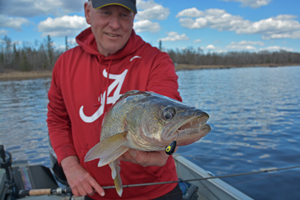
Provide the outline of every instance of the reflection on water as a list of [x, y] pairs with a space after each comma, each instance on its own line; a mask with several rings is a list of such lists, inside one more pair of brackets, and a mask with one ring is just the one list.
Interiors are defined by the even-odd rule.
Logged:
[[[210, 115], [209, 123], [213, 130], [199, 142], [179, 148], [178, 152], [202, 167], [212, 172], [216, 175], [223, 175], [300, 165], [299, 131], [300, 127], [300, 67], [279, 67], [275, 68], [238, 68], [234, 69], [178, 71], [180, 90], [184, 103], [202, 109]], [[46, 120], [47, 108], [47, 94], [50, 84], [50, 79], [38, 79], [36, 80], [12, 81], [0, 81], [0, 143], [13, 154], [14, 161], [26, 160], [31, 164], [43, 164], [50, 167], [48, 151], [48, 141]], [[291, 170], [262, 174], [222, 179], [255, 199], [300, 199], [300, 169]]]

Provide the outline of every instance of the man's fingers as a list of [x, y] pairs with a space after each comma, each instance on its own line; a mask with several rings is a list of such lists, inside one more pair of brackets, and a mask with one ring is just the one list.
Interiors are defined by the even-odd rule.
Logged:
[[137, 155], [137, 150], [133, 149], [129, 149], [128, 152], [132, 157], [136, 157]]
[[82, 184], [82, 186], [84, 190], [84, 192], [87, 194], [84, 194], [84, 196], [88, 194], [91, 196], [95, 193], [94, 189], [93, 188], [89, 182], [86, 182]]
[[140, 164], [133, 158], [135, 157], [132, 157], [130, 153], [128, 152], [130, 151], [126, 152], [121, 156], [119, 158], [120, 161], [131, 162], [136, 164]]
[[148, 166], [159, 166], [161, 167], [165, 165], [167, 161], [169, 156], [164, 152], [166, 151], [158, 151], [152, 152], [140, 151], [132, 149], [130, 149], [130, 150], [123, 154], [119, 159], [123, 161], [130, 162], [137, 164], [139, 164], [145, 167]]
[[164, 152], [166, 151], [158, 151], [154, 152], [146, 152], [148, 153], [147, 158], [147, 163], [150, 165], [154, 165], [159, 166], [161, 167], [165, 165], [167, 161], [169, 156]]
[[72, 194], [76, 197], [79, 197], [80, 196], [76, 188], [73, 189], [74, 188], [70, 188], [72, 189]]
[[104, 190], [94, 179], [90, 181], [91, 186], [92, 186], [97, 193], [101, 196], [104, 196], [105, 194]]
[[[86, 196], [87, 193], [86, 192], [83, 187], [80, 186], [78, 187], [77, 188], [79, 195], [77, 196]], [[75, 194], [75, 196], [76, 196], [76, 195]]]
[[72, 190], [73, 195], [76, 196], [76, 197], [89, 195], [92, 196], [97, 192], [99, 195], [104, 196], [104, 194], [105, 194], [103, 189], [96, 181], [91, 175], [84, 170], [78, 170], [77, 173], [74, 174], [74, 172], [71, 176], [67, 176], [69, 177], [69, 179], [67, 178], [70, 186]]
[[167, 161], [168, 157], [168, 155], [163, 151], [148, 152], [140, 151], [136, 151], [136, 155], [134, 158], [137, 162], [143, 166], [157, 166], [161, 167], [164, 166]]
[[104, 196], [105, 194], [103, 189], [95, 180], [91, 180], [89, 184], [78, 185], [78, 186], [71, 188], [72, 190], [73, 195], [77, 197], [82, 196], [84, 196], [88, 195], [93, 196], [95, 193], [96, 191], [100, 196]]

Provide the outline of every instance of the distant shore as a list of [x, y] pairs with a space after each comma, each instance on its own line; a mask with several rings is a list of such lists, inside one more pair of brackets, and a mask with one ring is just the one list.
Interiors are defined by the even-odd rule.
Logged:
[[22, 80], [29, 79], [46, 78], [51, 78], [52, 76], [52, 71], [48, 71], [44, 70], [46, 71], [30, 71], [26, 72], [20, 71], [6, 71], [2, 73], [0, 73], [0, 81], [9, 80]]
[[[270, 64], [250, 65], [238, 65], [240, 66], [234, 65], [198, 65], [180, 64], [176, 64], [175, 67], [176, 71], [183, 70], [205, 69], [227, 69], [231, 68], [250, 67], [270, 67], [289, 66], [300, 66], [300, 64]], [[26, 72], [20, 71], [13, 71], [9, 70], [11, 71], [5, 71], [1, 73], [0, 74], [0, 81], [11, 80], [21, 80], [28, 79], [47, 78], [51, 78], [52, 76], [52, 71], [30, 71]]]
[[300, 64], [296, 63], [298, 64], [291, 63], [293, 64], [262, 64], [252, 65], [254, 64], [248, 65], [195, 65], [181, 64], [177, 64], [175, 67], [176, 71], [181, 70], [186, 70], [203, 69], [223, 69], [236, 68], [253, 67], [273, 67], [290, 66], [300, 66]]

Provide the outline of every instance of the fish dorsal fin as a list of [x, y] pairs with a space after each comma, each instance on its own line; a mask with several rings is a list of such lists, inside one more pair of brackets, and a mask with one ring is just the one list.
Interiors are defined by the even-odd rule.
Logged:
[[110, 163], [109, 164], [109, 165], [112, 171], [112, 178], [113, 178], [116, 189], [117, 192], [120, 197], [122, 196], [123, 188], [122, 181], [120, 175], [121, 166], [120, 168], [120, 162], [118, 159]]
[[92, 148], [88, 152], [85, 157], [85, 162], [87, 162], [95, 159], [100, 158], [100, 161], [98, 165], [100, 167], [105, 165], [115, 160], [129, 149], [128, 147], [121, 146], [127, 142], [127, 137], [126, 139], [127, 132], [123, 132], [118, 134], [117, 134], [107, 138], [101, 141]]

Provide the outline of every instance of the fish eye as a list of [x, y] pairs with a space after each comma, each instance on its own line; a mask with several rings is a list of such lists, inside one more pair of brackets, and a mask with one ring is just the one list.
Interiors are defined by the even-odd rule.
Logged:
[[166, 120], [170, 120], [175, 116], [176, 112], [176, 110], [172, 107], [166, 107], [163, 111], [163, 113], [162, 114], [164, 119]]

